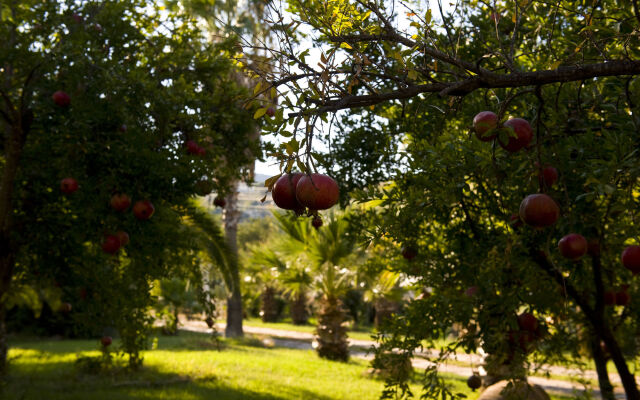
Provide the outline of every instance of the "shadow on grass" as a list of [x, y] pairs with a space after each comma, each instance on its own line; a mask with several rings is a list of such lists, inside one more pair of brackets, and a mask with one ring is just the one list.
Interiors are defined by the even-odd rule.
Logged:
[[331, 398], [304, 389], [282, 385], [273, 391], [279, 394], [259, 392], [240, 387], [233, 387], [213, 376], [195, 377], [184, 376], [176, 373], [168, 373], [160, 372], [154, 368], [145, 367], [135, 372], [122, 370], [114, 374], [102, 375], [88, 375], [79, 373], [74, 367], [74, 362], [47, 362], [36, 365], [17, 365], [11, 369], [8, 377], [0, 385], [0, 397], [4, 400], [76, 400], [105, 400], [184, 399], [244, 400], [248, 399], [263, 400], [315, 399], [327, 400]]
[[[295, 385], [289, 386], [284, 383], [271, 387], [248, 389], [216, 377], [214, 372], [192, 376], [180, 374], [180, 371], [173, 372], [161, 371], [154, 366], [145, 366], [138, 371], [131, 371], [123, 367], [125, 360], [119, 360], [115, 367], [98, 375], [81, 373], [76, 366], [77, 351], [94, 350], [96, 345], [91, 341], [69, 343], [57, 342], [51, 347], [46, 342], [30, 341], [21, 341], [12, 345], [16, 351], [11, 359], [9, 373], [0, 383], [0, 399], [7, 400], [88, 400], [143, 400], [147, 399], [162, 400], [192, 399], [199, 400], [243, 400], [247, 399], [264, 400], [282, 400], [305, 399], [330, 400], [331, 398]], [[171, 338], [171, 345], [164, 348], [170, 352], [186, 350], [179, 347], [184, 340], [204, 340], [203, 335], [185, 335], [185, 338]], [[242, 375], [242, 371], [237, 371], [238, 375]], [[233, 348], [238, 351], [243, 349]]]

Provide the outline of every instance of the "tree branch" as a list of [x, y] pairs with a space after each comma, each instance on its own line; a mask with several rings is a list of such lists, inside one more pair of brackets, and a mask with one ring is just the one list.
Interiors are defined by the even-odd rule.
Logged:
[[530, 86], [538, 86], [562, 82], [580, 81], [598, 77], [629, 75], [640, 75], [640, 61], [630, 60], [618, 60], [602, 63], [560, 67], [559, 69], [509, 74], [500, 74], [490, 73], [490, 76], [477, 76], [461, 82], [440, 83], [413, 85], [385, 93], [370, 95], [358, 95], [346, 96], [339, 99], [325, 101], [322, 106], [302, 113], [296, 113], [288, 114], [289, 118], [304, 114], [318, 114], [351, 108], [363, 107], [378, 104], [386, 101], [410, 98], [422, 93], [435, 92], [441, 93], [441, 95], [464, 96], [480, 88], [510, 88]]

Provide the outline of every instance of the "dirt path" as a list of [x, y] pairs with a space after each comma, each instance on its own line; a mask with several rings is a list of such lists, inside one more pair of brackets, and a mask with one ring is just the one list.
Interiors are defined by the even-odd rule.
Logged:
[[[244, 333], [269, 337], [276, 347], [280, 347], [307, 350], [312, 350], [313, 333], [309, 333], [284, 330], [262, 327], [254, 327], [244, 325]], [[547, 392], [570, 396], [585, 390], [584, 386], [572, 381], [552, 379], [534, 376], [529, 376], [528, 381], [543, 387]], [[457, 363], [445, 363], [438, 366], [439, 371], [467, 377], [472, 374], [472, 366], [478, 367], [482, 362], [482, 358], [475, 354], [457, 354], [451, 359]], [[597, 375], [595, 371], [583, 371], [555, 366], [543, 366], [538, 372], [578, 379], [592, 379], [597, 380]], [[349, 339], [351, 355], [363, 359], [370, 360], [374, 357], [367, 350], [375, 346], [376, 342], [365, 340]], [[438, 350], [429, 350], [418, 354], [412, 361], [413, 367], [424, 369], [434, 364], [429, 359], [437, 356]], [[181, 321], [182, 329], [198, 332], [211, 332], [203, 321], [189, 321]], [[618, 374], [611, 374], [610, 378], [613, 384], [619, 386], [620, 380]], [[625, 399], [624, 393], [616, 391], [616, 399]], [[219, 332], [224, 332], [225, 324], [217, 324], [216, 326]], [[600, 398], [598, 389], [593, 389], [594, 396]], [[459, 365], [458, 362], [467, 363], [468, 367]]]

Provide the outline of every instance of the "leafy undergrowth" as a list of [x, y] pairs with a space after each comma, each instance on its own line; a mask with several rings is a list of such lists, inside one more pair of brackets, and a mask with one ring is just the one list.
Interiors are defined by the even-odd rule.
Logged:
[[[313, 351], [265, 348], [258, 339], [223, 341], [220, 352], [207, 335], [181, 332], [179, 337], [159, 337], [154, 349], [144, 353], [144, 367], [140, 371], [132, 372], [124, 368], [124, 360], [116, 360], [115, 367], [96, 375], [80, 373], [75, 363], [78, 357], [100, 357], [97, 341], [69, 340], [62, 341], [14, 339], [11, 343], [10, 357], [11, 361], [10, 374], [1, 387], [0, 398], [9, 400], [26, 399], [70, 400], [155, 399], [189, 400], [208, 399], [224, 400], [239, 399], [274, 400], [377, 399], [382, 391], [383, 382], [365, 375], [369, 366], [366, 361], [355, 359], [347, 363], [331, 362], [319, 359]], [[469, 393], [469, 399], [475, 399], [478, 394], [469, 392], [462, 377], [446, 376], [454, 390]], [[419, 393], [419, 385], [413, 384], [412, 391]]]

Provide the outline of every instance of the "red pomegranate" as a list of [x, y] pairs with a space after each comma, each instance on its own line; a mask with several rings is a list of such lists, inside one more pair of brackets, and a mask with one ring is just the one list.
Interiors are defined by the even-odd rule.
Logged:
[[101, 338], [101, 342], [102, 346], [107, 347], [111, 345], [112, 343], [112, 337], [110, 336], [104, 336]]
[[474, 117], [473, 122], [473, 126], [477, 136], [479, 140], [487, 142], [492, 141], [496, 136], [496, 132], [489, 135], [486, 135], [486, 132], [493, 130], [498, 126], [498, 116], [494, 113], [490, 111], [484, 111], [479, 113]]
[[298, 202], [296, 195], [296, 188], [299, 181], [303, 176], [305, 174], [299, 173], [290, 173], [288, 174], [283, 174], [275, 183], [272, 190], [272, 197], [274, 202], [279, 208], [287, 210], [296, 210], [304, 207]]
[[543, 168], [539, 176], [539, 180], [540, 184], [548, 188], [552, 187], [558, 179], [558, 171], [555, 167], [549, 166], [545, 166], [547, 167]]
[[305, 175], [300, 178], [296, 187], [296, 198], [301, 205], [312, 210], [322, 210], [330, 208], [339, 201], [339, 188], [335, 180], [326, 175], [314, 173], [310, 175]]
[[586, 254], [588, 247], [586, 238], [579, 234], [572, 233], [565, 236], [558, 242], [558, 247], [560, 252], [563, 257], [573, 260], [577, 260]]
[[130, 238], [127, 232], [123, 231], [119, 231], [115, 233], [115, 236], [119, 239], [120, 243], [121, 246], [125, 246], [129, 243], [130, 239]]
[[531, 313], [526, 312], [518, 315], [518, 324], [521, 330], [530, 332], [534, 333], [537, 329], [539, 324], [537, 318]]
[[77, 180], [73, 178], [69, 177], [70, 178], [64, 178], [61, 182], [61, 191], [66, 194], [71, 194], [77, 191], [79, 187]]
[[605, 292], [603, 298], [605, 306], [606, 305], [613, 305], [616, 303], [617, 297], [615, 292], [610, 290]]
[[513, 130], [518, 137], [509, 136], [506, 143], [499, 139], [499, 145], [509, 152], [516, 152], [527, 146], [531, 141], [533, 137], [533, 132], [531, 126], [526, 120], [519, 118], [511, 118], [503, 124], [504, 127]]
[[621, 255], [621, 260], [624, 267], [631, 271], [634, 275], [640, 273], [640, 246], [636, 245], [632, 245], [625, 248]]
[[107, 235], [104, 240], [102, 244], [102, 250], [106, 253], [110, 254], [114, 254], [120, 249], [121, 245], [121, 243], [118, 237], [114, 235]]
[[402, 256], [409, 261], [413, 259], [417, 256], [417, 249], [416, 249], [412, 246], [404, 246], [401, 251], [402, 251]]
[[142, 200], [135, 203], [133, 207], [133, 213], [136, 218], [140, 220], [148, 220], [155, 213], [155, 209], [152, 203], [148, 200]]
[[520, 217], [527, 225], [537, 228], [543, 228], [554, 224], [558, 220], [560, 213], [559, 207], [551, 197], [545, 194], [533, 194], [528, 196], [521, 202], [519, 211]]

